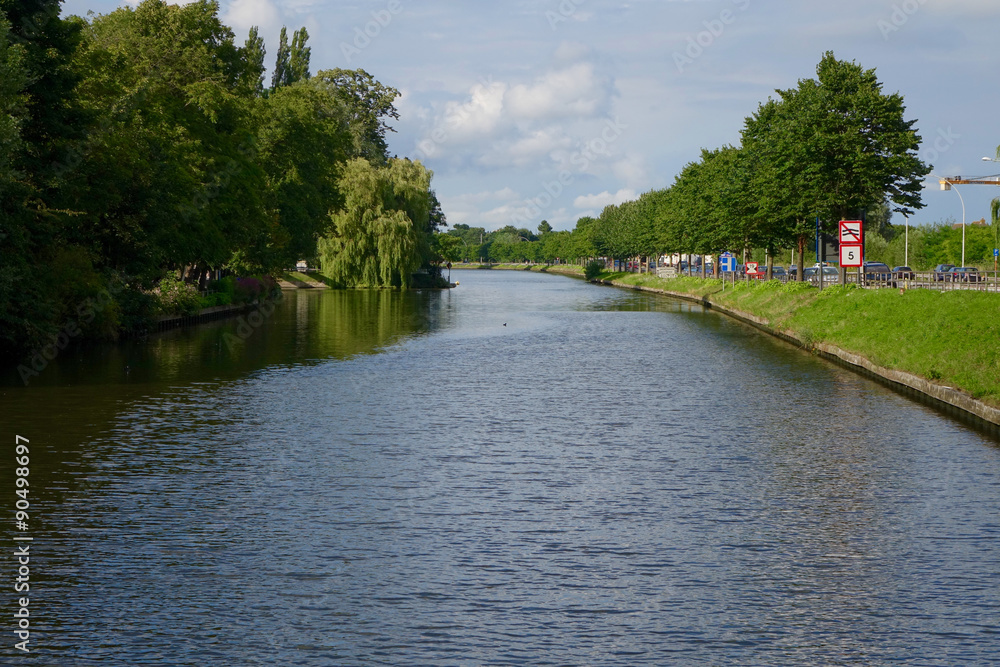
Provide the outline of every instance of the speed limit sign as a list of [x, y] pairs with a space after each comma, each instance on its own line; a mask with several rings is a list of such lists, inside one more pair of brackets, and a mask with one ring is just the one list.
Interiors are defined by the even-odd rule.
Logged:
[[862, 247], [859, 245], [849, 245], [841, 243], [839, 251], [840, 266], [845, 267], [858, 267], [862, 266]]

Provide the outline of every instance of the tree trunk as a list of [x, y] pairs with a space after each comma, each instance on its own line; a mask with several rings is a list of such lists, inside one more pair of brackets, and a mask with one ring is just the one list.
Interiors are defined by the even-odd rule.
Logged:
[[207, 284], [209, 277], [209, 267], [204, 263], [199, 264], [199, 268], [198, 287], [199, 291], [203, 291], [207, 288]]

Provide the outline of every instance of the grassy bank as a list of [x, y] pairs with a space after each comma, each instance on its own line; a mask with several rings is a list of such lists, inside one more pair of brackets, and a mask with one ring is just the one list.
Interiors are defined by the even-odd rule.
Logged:
[[936, 383], [960, 389], [988, 405], [1000, 408], [1000, 295], [977, 291], [912, 289], [902, 294], [897, 290], [866, 290], [853, 287], [831, 287], [820, 291], [804, 284], [756, 281], [723, 287], [721, 281], [690, 278], [662, 279], [649, 275], [627, 274], [602, 274], [601, 279], [624, 285], [636, 285], [705, 298], [712, 303], [753, 315], [764, 320], [771, 328], [794, 335], [807, 344], [826, 343], [862, 356], [882, 367], [911, 373]]

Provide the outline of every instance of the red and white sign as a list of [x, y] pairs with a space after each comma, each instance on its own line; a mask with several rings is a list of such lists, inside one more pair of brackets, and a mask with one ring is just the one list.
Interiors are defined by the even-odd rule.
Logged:
[[854, 244], [861, 245], [863, 242], [863, 225], [862, 221], [840, 221], [839, 225], [840, 235], [840, 244]]
[[747, 262], [745, 272], [748, 275], [757, 275], [759, 272], [759, 262]]
[[839, 263], [841, 267], [858, 267], [862, 266], [862, 246], [859, 244], [852, 244], [850, 245], [841, 243], [839, 250]]

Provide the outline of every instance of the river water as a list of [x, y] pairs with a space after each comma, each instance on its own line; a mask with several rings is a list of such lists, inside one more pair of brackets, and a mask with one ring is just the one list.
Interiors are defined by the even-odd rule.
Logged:
[[[8, 553], [15, 535], [31, 535], [30, 657], [13, 650], [17, 593], [5, 586], [2, 654], [14, 664], [89, 665], [840, 665], [984, 665], [1000, 663], [1000, 446], [990, 438], [871, 382], [698, 306], [560, 277], [515, 272], [455, 271], [460, 287], [446, 292], [292, 292], [256, 327], [232, 320], [152, 336], [147, 340], [64, 353], [26, 387], [12, 374], [0, 392], [0, 426], [10, 460], [16, 434], [31, 440], [29, 531], [7, 530]], [[0, 465], [0, 487], [14, 517], [14, 463]], [[0, 563], [9, 582], [18, 568], [11, 555]]]

